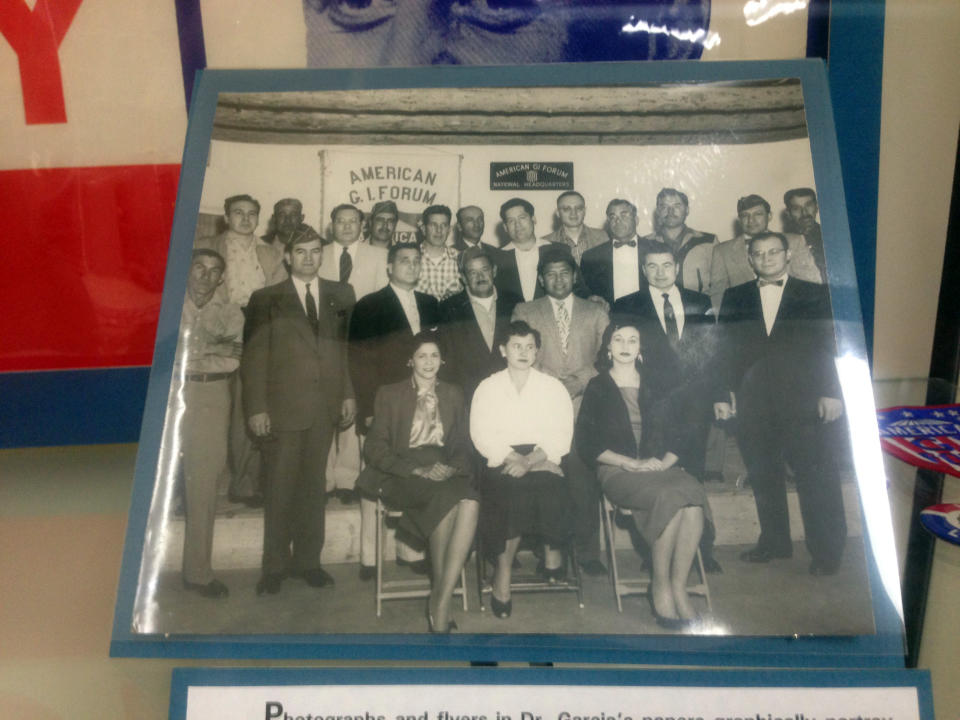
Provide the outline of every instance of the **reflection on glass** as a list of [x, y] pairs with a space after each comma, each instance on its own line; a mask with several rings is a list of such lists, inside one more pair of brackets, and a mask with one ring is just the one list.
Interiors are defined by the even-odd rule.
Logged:
[[779, 15], [785, 15], [805, 9], [808, 5], [808, 0], [783, 0], [776, 2], [770, 2], [770, 0], [748, 0], [744, 6], [744, 17], [748, 26], [756, 26]]

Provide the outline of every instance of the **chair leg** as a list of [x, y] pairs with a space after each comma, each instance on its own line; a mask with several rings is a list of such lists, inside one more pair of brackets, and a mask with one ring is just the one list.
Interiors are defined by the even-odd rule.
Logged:
[[384, 546], [384, 507], [382, 501], [378, 498], [376, 504], [376, 558], [375, 562], [376, 576], [376, 614], [379, 619], [381, 615], [382, 583], [383, 544]]
[[702, 557], [699, 546], [696, 553], [698, 568], [703, 588], [703, 593], [705, 597], [708, 611], [712, 613], [712, 604], [709, 586], [705, 569], [702, 559]]
[[575, 539], [571, 538], [570, 543], [571, 552], [569, 553], [572, 566], [571, 571], [574, 577], [576, 584], [576, 589], [579, 608], [582, 609], [585, 607], [583, 595], [583, 588], [582, 577], [576, 545]]
[[478, 532], [475, 537], [475, 545], [474, 550], [476, 562], [476, 574], [479, 609], [480, 612], [485, 612], [485, 607], [483, 594], [484, 588], [484, 564], [482, 548], [482, 544]]
[[614, 517], [615, 511], [604, 506], [602, 520], [610, 562], [610, 570], [612, 577], [612, 582], [616, 600], [618, 612], [622, 612], [622, 603], [620, 591], [620, 584], [619, 573], [617, 565], [615, 541], [613, 529]]

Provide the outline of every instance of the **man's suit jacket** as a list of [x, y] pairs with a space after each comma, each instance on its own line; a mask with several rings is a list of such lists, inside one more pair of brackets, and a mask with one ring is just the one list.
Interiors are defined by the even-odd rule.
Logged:
[[[409, 341], [413, 335], [399, 299], [391, 286], [387, 286], [360, 299], [357, 303], [351, 317], [349, 336], [349, 349], [350, 371], [356, 393], [358, 417], [363, 419], [372, 415], [376, 390], [382, 385], [398, 382], [409, 375]], [[430, 295], [415, 292], [415, 296], [422, 330], [438, 326], [440, 318], [437, 300]]]
[[521, 297], [498, 292], [495, 302], [496, 315], [493, 346], [488, 348], [478, 325], [470, 299], [466, 291], [461, 291], [440, 303], [441, 330], [444, 340], [444, 364], [442, 376], [462, 388], [468, 406], [478, 384], [488, 376], [506, 367], [505, 361], [499, 350], [497, 340], [504, 332], [509, 324], [514, 307], [523, 301]]
[[354, 396], [347, 364], [347, 330], [355, 296], [349, 285], [320, 279], [317, 299], [319, 328], [315, 335], [292, 281], [288, 278], [282, 282], [256, 291], [252, 294], [248, 309], [241, 369], [243, 385], [243, 402], [246, 418], [264, 412], [269, 414], [273, 431], [302, 431], [312, 426], [316, 418], [326, 415], [330, 422], [338, 422], [342, 400]]
[[[611, 307], [614, 303], [613, 252], [613, 241], [608, 241], [589, 250], [582, 257], [580, 267], [583, 280], [591, 295], [602, 297]], [[645, 286], [646, 282], [641, 270], [644, 254], [649, 245], [649, 241], [637, 236], [637, 272], [641, 289]]]
[[[747, 259], [746, 236], [742, 234], [735, 238], [712, 246], [709, 280], [709, 293], [715, 310], [719, 309], [724, 292], [729, 288], [755, 280], [756, 276]], [[792, 277], [819, 284], [821, 280], [820, 272], [803, 236], [794, 234], [787, 234], [791, 256], [788, 272]], [[699, 246], [694, 252], [700, 250]]]
[[583, 254], [591, 249], [600, 245], [609, 240], [607, 232], [603, 229], [595, 229], [584, 225], [575, 248], [565, 231], [565, 229], [562, 225], [554, 231], [541, 237], [542, 240], [563, 244], [569, 247], [579, 266]]
[[599, 304], [574, 296], [567, 353], [562, 353], [559, 333], [550, 298], [546, 297], [517, 305], [512, 319], [525, 321], [541, 333], [541, 345], [534, 367], [561, 380], [573, 399], [581, 396], [589, 380], [597, 374], [594, 364], [601, 345], [603, 333], [609, 323], [608, 315]]
[[[717, 353], [714, 315], [709, 297], [701, 293], [679, 288], [684, 320], [683, 332], [677, 343], [671, 344], [660, 320], [649, 288], [645, 286], [639, 291], [619, 299], [614, 304], [610, 314], [615, 321], [623, 319], [637, 323], [641, 336], [642, 355], [645, 363], [650, 369], [646, 374], [653, 375], [670, 390], [692, 383], [701, 383], [706, 376], [715, 372], [714, 365]], [[682, 308], [674, 308], [675, 313], [679, 314]]]
[[[498, 291], [508, 295], [512, 295], [525, 299], [523, 293], [516, 257], [516, 249], [499, 249], [495, 255], [497, 264], [497, 274], [494, 282]], [[545, 242], [537, 247], [541, 257], [547, 248], [560, 248], [570, 255], [570, 247], [562, 243]], [[574, 293], [582, 298], [587, 296], [586, 288], [578, 271], [574, 283]], [[534, 299], [543, 297], [545, 293], [538, 280], [535, 285]]]
[[[353, 288], [358, 300], [386, 286], [389, 281], [387, 273], [387, 249], [370, 245], [365, 241], [359, 239], [356, 243], [356, 256], [353, 261], [351, 273], [347, 281]], [[343, 247], [338, 242], [332, 242], [324, 246], [320, 276], [326, 279], [339, 281], [340, 259]]]
[[[283, 261], [283, 253], [276, 246], [269, 244], [258, 237], [255, 248], [257, 257], [265, 276], [265, 287], [278, 283], [287, 278], [288, 273]], [[195, 249], [208, 249], [217, 252], [227, 262], [228, 255], [227, 248], [227, 232], [217, 235], [198, 239], [195, 244]], [[218, 296], [224, 301], [229, 301], [226, 284], [222, 283], [217, 289]], [[225, 274], [230, 273], [230, 268], [226, 267]]]
[[770, 335], [766, 333], [758, 284], [754, 281], [728, 289], [723, 296], [718, 323], [722, 357], [718, 399], [726, 400], [728, 391], [736, 391], [739, 407], [747, 394], [753, 400], [781, 403], [794, 415], [808, 419], [816, 417], [816, 402], [819, 397], [842, 397], [834, 361], [836, 349], [828, 287], [788, 277], [784, 286], [782, 298]]

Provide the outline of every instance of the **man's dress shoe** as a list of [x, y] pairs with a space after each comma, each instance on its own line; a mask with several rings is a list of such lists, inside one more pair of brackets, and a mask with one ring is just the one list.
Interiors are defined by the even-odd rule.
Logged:
[[256, 593], [258, 596], [266, 593], [271, 595], [279, 593], [283, 580], [283, 575], [279, 573], [269, 573], [262, 576], [256, 586]]
[[290, 576], [302, 579], [311, 587], [320, 587], [333, 586], [335, 582], [332, 576], [320, 567], [316, 567], [305, 570], [293, 572]]
[[187, 590], [195, 592], [204, 597], [214, 599], [228, 596], [229, 592], [228, 587], [218, 580], [214, 579], [208, 583], [204, 584], [190, 582], [183, 580], [183, 587]]
[[756, 563], [765, 563], [775, 559], [786, 559], [792, 557], [792, 551], [786, 552], [775, 552], [766, 548], [758, 546], [744, 552], [740, 555], [740, 559], [747, 562]]

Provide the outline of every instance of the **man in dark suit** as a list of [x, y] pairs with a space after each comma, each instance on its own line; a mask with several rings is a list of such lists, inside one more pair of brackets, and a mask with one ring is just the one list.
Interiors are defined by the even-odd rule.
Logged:
[[461, 269], [465, 289], [440, 303], [441, 333], [444, 343], [445, 365], [441, 376], [462, 388], [468, 406], [477, 385], [492, 373], [503, 369], [506, 365], [497, 341], [509, 324], [514, 307], [523, 300], [506, 292], [498, 292], [494, 284], [497, 270], [489, 250], [481, 246], [466, 249], [461, 256]]
[[356, 407], [346, 361], [347, 327], [355, 296], [349, 285], [318, 278], [323, 253], [319, 237], [307, 233], [294, 237], [284, 256], [292, 272], [287, 280], [252, 293], [248, 308], [244, 351], [241, 363], [244, 409], [251, 432], [261, 440], [266, 464], [266, 483], [262, 574], [256, 593], [276, 594], [287, 575], [301, 578], [314, 588], [333, 584], [333, 578], [319, 566], [324, 539], [325, 491], [324, 468], [335, 428], [353, 423]]
[[582, 257], [580, 265], [583, 280], [591, 295], [601, 297], [611, 306], [618, 299], [642, 289], [644, 282], [641, 271], [642, 259], [650, 241], [639, 237], [637, 233], [637, 209], [632, 203], [624, 199], [614, 199], [609, 202], [606, 211], [608, 233], [612, 239], [585, 252]]
[[749, 563], [793, 556], [784, 476], [785, 462], [793, 469], [813, 575], [832, 575], [838, 571], [846, 536], [846, 529], [838, 469], [838, 455], [848, 451], [845, 435], [837, 422], [843, 415], [843, 403], [834, 359], [836, 351], [828, 287], [803, 281], [787, 275], [790, 256], [788, 240], [782, 234], [769, 232], [756, 235], [748, 243], [748, 258], [759, 280], [727, 289], [720, 304], [719, 326], [723, 361], [720, 385], [714, 408], [719, 420], [736, 414], [739, 419], [739, 442], [753, 489], [761, 530], [758, 545], [740, 556]]
[[[655, 242], [647, 246], [642, 268], [647, 287], [615, 301], [612, 311], [613, 321], [624, 320], [636, 323], [640, 331], [645, 374], [657, 387], [658, 401], [666, 404], [683, 419], [687, 442], [681, 461], [686, 471], [702, 480], [707, 436], [712, 418], [712, 411], [709, 378], [715, 373], [716, 339], [711, 301], [708, 295], [678, 287], [676, 283], [679, 267], [675, 251], [665, 243]], [[713, 557], [714, 528], [707, 528], [702, 536], [701, 547], [705, 567], [712, 572], [720, 572], [720, 566]]]
[[[536, 223], [533, 205], [524, 199], [516, 197], [508, 200], [501, 205], [500, 216], [511, 242], [502, 247], [494, 259], [498, 267], [496, 279], [496, 286], [498, 291], [521, 297], [525, 301], [531, 301], [544, 296], [543, 286], [538, 282], [538, 269], [543, 252], [549, 248], [560, 248], [570, 253], [569, 247], [564, 244], [537, 238], [535, 230]], [[574, 288], [574, 293], [582, 297], [586, 297], [586, 289], [578, 274]]]
[[[440, 325], [439, 305], [435, 297], [415, 291], [421, 273], [421, 250], [416, 243], [397, 243], [389, 248], [387, 259], [389, 285], [360, 299], [352, 313], [349, 335], [349, 351], [350, 371], [356, 393], [358, 430], [364, 434], [372, 423], [375, 394], [379, 386], [395, 383], [409, 377], [408, 356], [408, 341], [420, 331]], [[361, 579], [372, 579], [375, 563], [375, 501], [361, 496]], [[418, 563], [416, 569], [425, 571], [425, 565], [405, 546], [401, 546], [407, 555], [402, 561], [411, 564]]]

